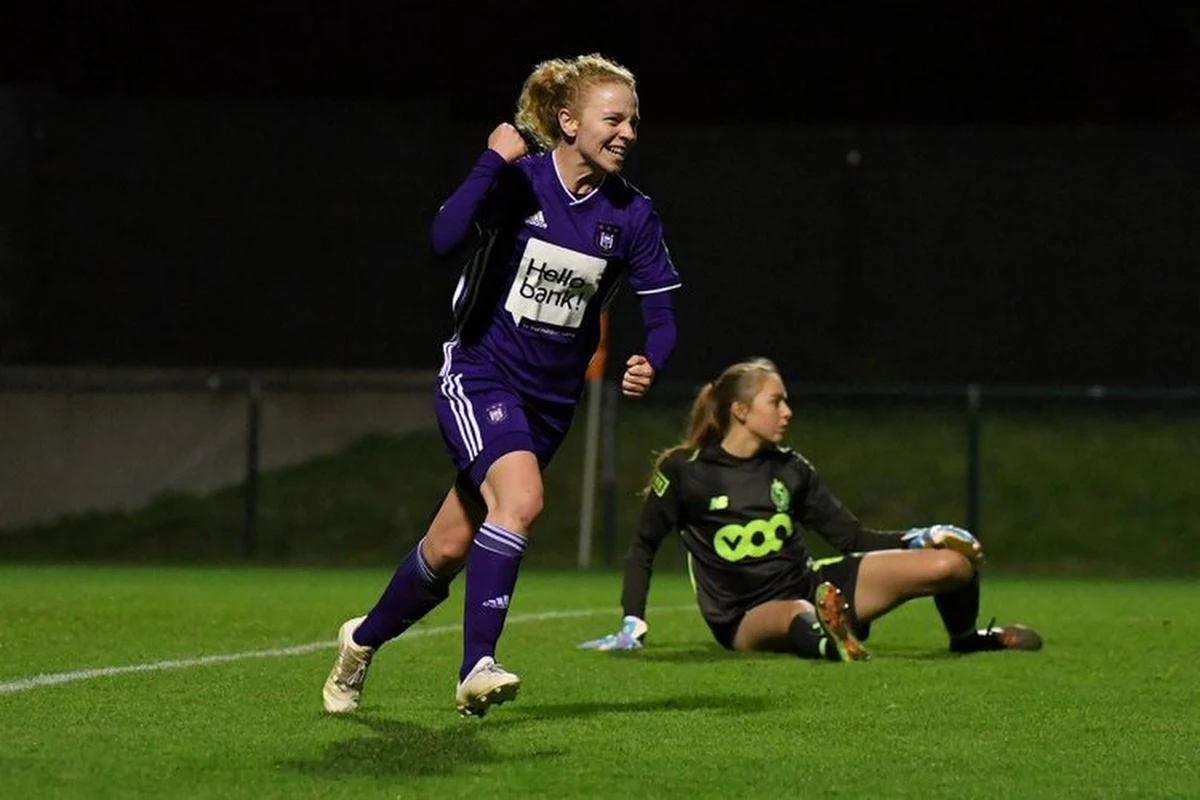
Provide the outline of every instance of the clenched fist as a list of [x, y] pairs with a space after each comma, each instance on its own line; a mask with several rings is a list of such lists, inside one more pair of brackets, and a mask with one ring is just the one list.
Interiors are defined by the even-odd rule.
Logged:
[[509, 123], [505, 122], [499, 124], [490, 134], [487, 141], [488, 148], [495, 151], [510, 164], [527, 153], [525, 141], [516, 127]]
[[648, 360], [642, 355], [633, 355], [626, 361], [626, 369], [623, 375], [621, 384], [622, 392], [625, 396], [635, 398], [644, 396], [652, 383], [655, 375], [655, 370]]

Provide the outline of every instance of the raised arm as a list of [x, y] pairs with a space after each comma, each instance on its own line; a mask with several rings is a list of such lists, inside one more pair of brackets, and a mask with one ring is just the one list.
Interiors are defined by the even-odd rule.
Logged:
[[466, 243], [476, 231], [479, 215], [485, 200], [496, 184], [505, 167], [527, 152], [524, 140], [516, 128], [507, 123], [501, 123], [489, 136], [487, 149], [479, 157], [463, 182], [438, 210], [432, 225], [431, 238], [434, 252], [440, 257], [450, 254]]

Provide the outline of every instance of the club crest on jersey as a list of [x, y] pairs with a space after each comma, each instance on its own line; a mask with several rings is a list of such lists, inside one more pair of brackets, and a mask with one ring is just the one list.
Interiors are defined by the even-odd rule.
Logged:
[[596, 244], [599, 249], [606, 252], [611, 252], [616, 248], [618, 237], [620, 233], [620, 227], [614, 224], [601, 222], [597, 224], [596, 235]]
[[778, 479], [773, 479], [770, 488], [770, 493], [771, 499], [777, 510], [782, 513], [786, 513], [790, 506], [790, 493], [784, 484]]
[[496, 403], [486, 407], [485, 411], [488, 421], [493, 424], [497, 424], [503, 422], [507, 417], [507, 411], [503, 403]]

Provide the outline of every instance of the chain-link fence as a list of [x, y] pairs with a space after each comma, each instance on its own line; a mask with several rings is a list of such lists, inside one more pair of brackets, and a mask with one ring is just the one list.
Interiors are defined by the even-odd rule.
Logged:
[[[0, 546], [12, 558], [247, 560], [290, 563], [387, 563], [418, 537], [454, 476], [433, 421], [433, 375], [406, 373], [237, 373], [2, 370], [0, 385]], [[812, 461], [833, 491], [869, 526], [889, 529], [940, 521], [965, 525], [980, 534], [995, 565], [1017, 569], [1079, 572], [1189, 573], [1200, 564], [1193, 504], [1200, 439], [1200, 391], [1190, 388], [790, 385], [795, 415], [787, 442]], [[625, 401], [612, 383], [595, 383], [567, 440], [546, 473], [546, 509], [535, 531], [529, 562], [557, 567], [616, 566], [634, 529], [653, 453], [680, 439], [696, 385], [664, 382], [645, 401]], [[669, 547], [662, 563], [682, 563], [682, 549]], [[584, 423], [589, 404], [600, 424]]]

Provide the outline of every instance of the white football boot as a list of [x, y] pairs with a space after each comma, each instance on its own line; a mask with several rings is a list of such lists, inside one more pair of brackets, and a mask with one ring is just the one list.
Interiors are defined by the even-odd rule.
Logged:
[[456, 692], [456, 706], [460, 716], [484, 716], [491, 705], [498, 705], [516, 698], [520, 685], [520, 678], [497, 664], [492, 657], [486, 656], [480, 658], [465, 678], [458, 684]]
[[339, 651], [333, 667], [323, 687], [323, 701], [325, 710], [330, 713], [341, 714], [355, 711], [358, 707], [367, 671], [376, 649], [362, 646], [354, 642], [352, 634], [366, 618], [362, 616], [347, 620], [339, 629], [338, 638]]

